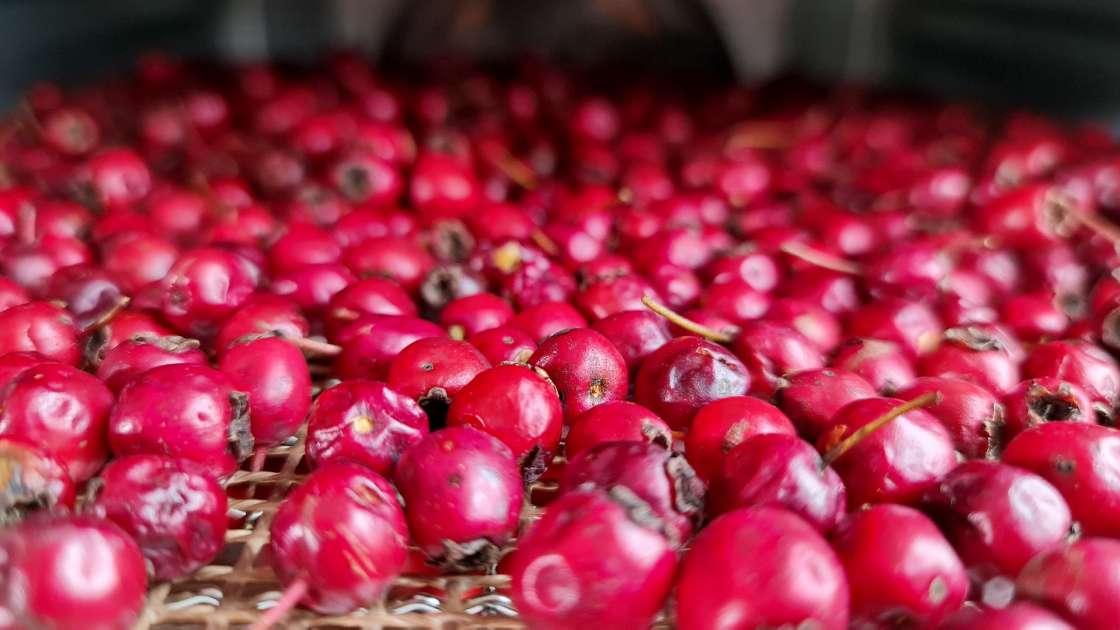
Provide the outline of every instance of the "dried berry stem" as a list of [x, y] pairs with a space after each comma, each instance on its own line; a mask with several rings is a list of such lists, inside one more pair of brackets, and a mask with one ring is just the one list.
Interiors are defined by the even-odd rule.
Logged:
[[643, 296], [642, 301], [644, 305], [655, 313], [684, 329], [699, 335], [713, 342], [724, 344], [730, 343], [734, 340], [733, 336], [703, 325], [685, 317], [658, 303], [648, 296]]
[[523, 188], [530, 190], [536, 187], [537, 183], [536, 173], [521, 160], [507, 152], [503, 152], [495, 161], [495, 166], [505, 175], [511, 180]]
[[541, 230], [537, 229], [532, 232], [531, 237], [534, 243], [543, 251], [550, 256], [557, 256], [560, 252], [559, 248], [556, 244], [550, 237]]
[[318, 341], [310, 338], [297, 336], [285, 335], [281, 334], [280, 337], [290, 342], [304, 352], [311, 355], [318, 356], [337, 356], [342, 350], [341, 346], [322, 341]]
[[82, 328], [79, 332], [83, 336], [100, 329], [107, 325], [121, 313], [127, 307], [130, 302], [130, 298], [126, 296], [121, 296], [116, 303], [97, 318]]
[[821, 466], [822, 470], [830, 465], [852, 448], [861, 442], [874, 432], [880, 429], [899, 417], [910, 411], [928, 406], [932, 404], [937, 404], [941, 397], [940, 392], [929, 392], [904, 403], [890, 410], [857, 430], [827, 452], [822, 458]]
[[842, 258], [814, 248], [796, 241], [787, 241], [780, 246], [781, 251], [819, 267], [851, 275], [861, 275], [861, 269], [857, 264]]
[[305, 578], [298, 578], [287, 587], [279, 600], [270, 608], [251, 626], [249, 630], [267, 630], [280, 621], [287, 612], [294, 608], [306, 593], [308, 589], [308, 584]]

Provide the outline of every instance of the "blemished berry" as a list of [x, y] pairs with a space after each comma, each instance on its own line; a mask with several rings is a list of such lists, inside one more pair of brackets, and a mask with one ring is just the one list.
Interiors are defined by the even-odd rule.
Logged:
[[629, 385], [626, 364], [622, 356], [607, 337], [589, 328], [576, 328], [555, 333], [541, 341], [536, 351], [528, 360], [530, 364], [546, 372], [559, 392], [564, 409], [565, 419], [569, 420], [600, 404], [625, 398]]
[[618, 441], [630, 441], [647, 442], [669, 449], [673, 442], [673, 437], [670, 429], [664, 421], [644, 407], [635, 403], [620, 400], [604, 403], [591, 408], [572, 420], [565, 442], [565, 453], [570, 461], [582, 452], [600, 443]]
[[674, 430], [687, 427], [693, 416], [707, 403], [724, 398], [745, 395], [750, 386], [751, 378], [745, 366], [732, 354], [721, 346], [697, 337], [687, 336], [671, 340], [645, 359], [635, 379], [634, 394], [635, 401], [645, 406], [665, 420]]
[[715, 476], [727, 454], [738, 445], [754, 435], [773, 433], [795, 434], [795, 428], [788, 418], [777, 408], [761, 399], [747, 396], [737, 396], [719, 400], [706, 404], [694, 415], [685, 438], [685, 453], [690, 463], [702, 479], [709, 480]]

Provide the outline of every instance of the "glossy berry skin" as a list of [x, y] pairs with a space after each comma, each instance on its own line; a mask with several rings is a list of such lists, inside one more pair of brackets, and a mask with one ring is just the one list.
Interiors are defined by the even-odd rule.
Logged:
[[814, 624], [822, 630], [843, 630], [848, 627], [849, 607], [849, 589], [842, 565], [830, 546], [813, 527], [791, 512], [773, 507], [751, 507], [732, 511], [717, 518], [697, 536], [684, 558], [678, 575], [676, 593], [677, 626], [682, 630], [701, 630], [796, 626], [800, 624]]
[[75, 486], [64, 464], [56, 458], [27, 440], [20, 438], [5, 436], [0, 438], [0, 521], [7, 523], [17, 522], [27, 514], [39, 510], [73, 509], [75, 500]]
[[114, 455], [155, 454], [192, 459], [202, 464], [216, 477], [226, 477], [235, 471], [239, 462], [249, 455], [253, 446], [248, 419], [244, 414], [246, 403], [244, 393], [235, 391], [225, 374], [204, 366], [174, 364], [156, 367], [139, 376], [122, 389], [109, 421], [109, 443]]
[[350, 284], [331, 297], [324, 316], [327, 335], [332, 337], [350, 323], [365, 315], [395, 315], [415, 317], [418, 311], [407, 293], [396, 283], [378, 278], [368, 278]]
[[123, 293], [117, 281], [106, 271], [96, 266], [88, 264], [79, 264], [61, 268], [52, 274], [45, 294], [47, 298], [64, 303], [79, 328], [89, 326], [121, 300]]
[[843, 406], [852, 401], [876, 396], [877, 392], [868, 381], [855, 373], [840, 369], [825, 368], [794, 373], [785, 378], [785, 384], [777, 390], [774, 397], [777, 405], [794, 424], [800, 434], [813, 441], [828, 428], [832, 415]]
[[888, 298], [867, 304], [849, 318], [848, 333], [854, 336], [879, 339], [896, 343], [912, 356], [924, 354], [936, 348], [942, 331], [942, 325], [935, 313], [923, 303], [893, 298]]
[[253, 295], [249, 300], [223, 323], [213, 343], [214, 347], [220, 354], [235, 341], [248, 335], [259, 335], [266, 332], [278, 332], [284, 335], [297, 338], [305, 337], [310, 334], [310, 325], [295, 303], [287, 298], [265, 293]]
[[979, 385], [955, 378], [920, 377], [898, 392], [898, 398], [910, 400], [927, 393], [938, 392], [942, 395], [939, 399], [924, 409], [936, 417], [949, 432], [957, 450], [970, 459], [996, 457], [1002, 445], [1001, 441], [1004, 422], [1004, 408], [997, 397]]
[[753, 435], [730, 450], [723, 459], [718, 470], [711, 478], [708, 510], [713, 517], [740, 508], [760, 505], [786, 509], [796, 514], [821, 532], [826, 533], [836, 525], [844, 514], [846, 506], [846, 490], [840, 478], [830, 467], [822, 467], [821, 457], [811, 445], [792, 434], [776, 432]]
[[1062, 494], [1073, 516], [1087, 535], [1120, 536], [1120, 455], [1120, 432], [1099, 425], [1075, 423], [1046, 423], [1023, 432], [1008, 445], [1003, 454], [1003, 462], [1029, 470], [1045, 478]]
[[297, 432], [306, 417], [311, 404], [311, 379], [306, 361], [301, 351], [290, 342], [281, 337], [266, 335], [235, 342], [221, 357], [217, 368], [225, 374], [235, 389], [247, 394], [250, 425], [254, 442], [257, 448], [277, 445]]
[[490, 363], [472, 344], [443, 337], [434, 337], [415, 341], [400, 352], [390, 365], [387, 382], [395, 390], [415, 400], [430, 414], [438, 410], [441, 404], [444, 412], [455, 395], [481, 372], [491, 367]]
[[137, 546], [127, 534], [111, 522], [87, 515], [52, 517], [38, 516], [6, 530], [0, 540], [4, 558], [0, 566], [0, 607], [13, 628], [80, 628], [92, 630], [126, 630], [133, 627], [143, 609], [147, 587], [147, 574], [144, 559]]
[[661, 534], [632, 520], [625, 505], [620, 504], [603, 492], [579, 490], [568, 493], [550, 505], [543, 516], [521, 538], [506, 567], [512, 579], [511, 595], [521, 616], [531, 627], [541, 630], [565, 630], [578, 627], [592, 627], [615, 630], [646, 627], [661, 607], [670, 590], [677, 562], [673, 550]]
[[527, 480], [535, 480], [547, 467], [558, 450], [563, 422], [563, 411], [557, 391], [544, 373], [524, 365], [498, 365], [481, 373], [459, 392], [448, 409], [447, 426], [471, 426], [493, 435], [509, 447], [522, 468]]
[[[854, 507], [867, 503], [911, 503], [916, 501], [956, 465], [957, 459], [949, 433], [934, 416], [920, 408], [903, 414], [865, 438], [831, 464], [843, 480], [848, 491], [849, 506]], [[836, 412], [831, 422], [832, 428], [817, 444], [823, 451], [904, 402], [898, 399], [869, 398], [849, 403]]]
[[319, 317], [328, 307], [334, 296], [356, 281], [355, 276], [345, 267], [336, 263], [324, 263], [304, 266], [292, 271], [273, 277], [269, 288], [273, 293], [290, 299], [304, 311], [315, 317]]
[[343, 255], [343, 263], [359, 278], [375, 277], [388, 279], [396, 282], [409, 293], [416, 292], [424, 278], [435, 264], [434, 258], [410, 239], [387, 236], [369, 239], [359, 245], [348, 248]]
[[554, 334], [567, 329], [587, 327], [587, 322], [577, 309], [564, 302], [546, 302], [521, 311], [510, 320], [511, 325], [524, 331], [537, 343]]
[[163, 316], [178, 330], [187, 336], [199, 338], [213, 338], [222, 323], [248, 300], [255, 290], [255, 280], [245, 261], [237, 255], [221, 249], [211, 248], [185, 252], [161, 281], [161, 307]]
[[12, 352], [0, 356], [0, 391], [5, 391], [10, 383], [14, 381], [17, 377], [29, 368], [48, 363], [56, 363], [36, 352]]
[[470, 338], [479, 333], [505, 325], [513, 318], [514, 312], [509, 303], [500, 297], [491, 293], [478, 293], [473, 295], [457, 298], [446, 304], [440, 312], [439, 319], [440, 325], [446, 328], [453, 337], [462, 338]]
[[428, 434], [428, 418], [414, 400], [380, 382], [357, 379], [343, 382], [322, 392], [316, 399], [310, 410], [306, 443], [306, 456], [314, 468], [335, 461], [344, 461], [360, 464], [381, 475], [390, 476], [397, 461], [404, 452]]
[[935, 627], [940, 621], [960, 608], [968, 595], [969, 582], [965, 569], [955, 552], [933, 522], [919, 511], [905, 506], [884, 504], [851, 513], [831, 535], [834, 548], [845, 568], [851, 590], [853, 623], [911, 625], [915, 627]]
[[776, 433], [795, 435], [795, 427], [779, 409], [759, 398], [744, 396], [737, 396], [711, 402], [701, 408], [692, 419], [685, 441], [685, 452], [689, 462], [703, 481], [711, 480], [717, 473], [726, 455], [734, 448], [749, 438], [759, 434]]
[[428, 321], [406, 316], [367, 316], [345, 327], [334, 340], [343, 347], [335, 362], [334, 368], [337, 377], [343, 379], [363, 379], [384, 380], [395, 357], [405, 348], [419, 339], [445, 337], [445, 332], [440, 327]]
[[175, 336], [159, 336], [137, 335], [118, 344], [106, 352], [96, 371], [97, 376], [115, 393], [119, 393], [122, 388], [136, 377], [150, 369], [161, 365], [176, 364], [208, 365], [208, 360], [198, 341]]
[[1086, 393], [1080, 387], [1055, 378], [1045, 377], [1024, 381], [1004, 396], [1002, 400], [1007, 412], [1001, 438], [1004, 443], [1010, 442], [1015, 436], [1032, 427], [1051, 422], [1094, 423], [1096, 419], [1092, 404]]
[[946, 331], [944, 340], [937, 350], [921, 358], [919, 368], [922, 375], [954, 377], [975, 382], [996, 394], [1001, 395], [1013, 389], [1020, 380], [1019, 349], [1009, 346], [1003, 335], [980, 327], [952, 328]]
[[0, 278], [0, 311], [22, 304], [30, 302], [31, 298], [27, 291], [17, 283], [10, 279], [6, 278]]
[[114, 522], [130, 535], [153, 567], [153, 578], [162, 581], [187, 575], [212, 561], [222, 549], [225, 542], [227, 502], [225, 491], [212, 475], [200, 464], [191, 460], [154, 455], [135, 455], [116, 460], [106, 467], [101, 476], [102, 483], [93, 508], [94, 512]]
[[398, 463], [394, 480], [403, 498], [412, 540], [432, 562], [453, 570], [470, 570], [482, 568], [497, 562], [502, 547], [509, 542], [519, 526], [524, 491], [520, 470], [510, 450], [496, 438], [470, 427], [451, 427], [429, 434], [404, 453]]
[[685, 428], [699, 409], [710, 402], [724, 398], [744, 395], [750, 387], [751, 379], [745, 366], [736, 357], [721, 346], [694, 336], [674, 338], [646, 358], [635, 379], [634, 400], [648, 408], [662, 418], [676, 431]]
[[309, 588], [300, 602], [321, 614], [343, 614], [375, 602], [402, 569], [407, 558], [408, 529], [405, 517], [392, 486], [382, 477], [361, 466], [348, 463], [331, 463], [317, 470], [281, 504], [271, 525], [271, 564], [281, 582], [288, 585], [297, 580], [304, 580]]
[[24, 439], [43, 449], [62, 463], [76, 482], [82, 482], [93, 476], [109, 456], [105, 438], [114, 396], [105, 385], [91, 375], [62, 364], [46, 363], [27, 369], [9, 385], [5, 392], [0, 413], [0, 435]]
[[1103, 538], [1085, 538], [1068, 545], [1062, 546], [1040, 555], [1031, 560], [1019, 575], [1016, 583], [1017, 593], [1056, 611], [1077, 627], [1089, 630], [1102, 630], [1113, 627], [1120, 612], [1120, 578], [1115, 570], [1120, 558], [1120, 541]]
[[170, 336], [174, 334], [169, 328], [158, 322], [152, 315], [130, 310], [125, 310], [118, 314], [112, 320], [88, 334], [86, 338], [84, 352], [85, 360], [95, 367], [102, 361], [106, 353], [120, 343], [137, 335], [157, 337]]
[[527, 362], [538, 346], [530, 335], [521, 329], [507, 325], [486, 330], [474, 335], [469, 339], [469, 343], [476, 347], [493, 366], [506, 361], [518, 362]]
[[1087, 342], [1075, 340], [1045, 342], [1032, 348], [1022, 366], [1022, 374], [1024, 378], [1054, 377], [1082, 388], [1092, 401], [1095, 409], [1104, 409], [1110, 416], [1120, 397], [1120, 370], [1115, 359], [1099, 347]]
[[751, 392], [757, 395], [769, 397], [782, 383], [784, 375], [794, 372], [824, 368], [825, 359], [811, 342], [793, 328], [784, 325], [766, 321], [753, 321], [743, 326], [733, 342], [733, 350], [751, 374]]
[[872, 385], [878, 392], [889, 395], [913, 381], [916, 376], [913, 362], [897, 343], [876, 339], [856, 338], [841, 344], [830, 363], [831, 368], [856, 374]]
[[704, 486], [681, 454], [672, 452], [658, 445], [645, 442], [618, 441], [598, 444], [581, 453], [567, 463], [560, 481], [560, 495], [578, 490], [595, 489], [601, 490], [618, 500], [628, 500], [632, 496], [640, 500], [651, 513], [653, 520], [647, 526], [655, 529], [663, 534], [672, 546], [679, 547], [689, 539], [700, 516], [704, 501]]
[[1033, 556], [1063, 544], [1069, 535], [1072, 522], [1069, 508], [1057, 489], [1040, 476], [1023, 469], [992, 461], [968, 461], [957, 466], [929, 492], [923, 502], [923, 510], [936, 521], [970, 570], [984, 577], [1000, 574], [1014, 577]]
[[995, 608], [981, 609], [965, 608], [950, 617], [940, 626], [940, 630], [1075, 630], [1075, 628], [1055, 614], [1040, 606], [1027, 602], [1014, 602], [1004, 608]]
[[577, 416], [572, 422], [565, 443], [565, 452], [570, 461], [584, 451], [598, 444], [616, 441], [632, 441], [653, 443], [667, 449], [672, 445], [673, 438], [668, 425], [653, 413], [640, 405], [627, 401], [619, 400], [598, 405]]
[[78, 342], [78, 333], [72, 316], [66, 310], [47, 302], [36, 301], [11, 307], [0, 312], [0, 355], [12, 352], [29, 351], [37, 352], [48, 359], [69, 365], [76, 366], [81, 359], [81, 349]]
[[529, 363], [547, 373], [559, 392], [563, 404], [565, 419], [569, 420], [602, 403], [625, 399], [629, 387], [626, 363], [621, 355], [608, 338], [590, 328], [577, 328], [556, 333], [541, 341], [536, 351], [529, 359]]
[[592, 323], [591, 328], [605, 337], [616, 347], [626, 363], [631, 381], [635, 377], [644, 359], [671, 339], [668, 328], [663, 318], [647, 310], [620, 312]]

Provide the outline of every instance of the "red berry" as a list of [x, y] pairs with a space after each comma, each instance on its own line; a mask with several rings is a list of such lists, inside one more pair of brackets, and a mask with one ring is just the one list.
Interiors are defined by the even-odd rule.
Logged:
[[923, 508], [940, 526], [970, 570], [984, 577], [995, 575], [1015, 576], [1032, 557], [1062, 544], [1070, 534], [1071, 518], [1069, 508], [1056, 488], [1040, 476], [1016, 467], [989, 461], [969, 461], [956, 466], [927, 496]]
[[210, 338], [216, 334], [220, 325], [249, 299], [255, 288], [255, 282], [246, 262], [235, 254], [222, 250], [210, 248], [190, 251], [182, 255], [161, 282], [162, 294], [162, 313], [167, 320], [180, 331], [193, 337]]
[[879, 392], [889, 395], [906, 386], [916, 378], [913, 362], [906, 354], [899, 345], [893, 342], [874, 339], [859, 338], [849, 340], [841, 345], [832, 359], [830, 366], [840, 371], [849, 372], [861, 377]]
[[221, 357], [218, 367], [228, 378], [233, 387], [248, 396], [248, 412], [253, 440], [257, 448], [277, 445], [296, 433], [307, 415], [311, 402], [311, 381], [306, 360], [298, 348], [282, 337], [264, 335], [245, 338], [229, 347]]
[[105, 437], [114, 395], [94, 377], [66, 365], [47, 363], [26, 369], [3, 391], [3, 408], [0, 414], [0, 435], [24, 439], [37, 445], [63, 463], [74, 480], [80, 483], [92, 477], [107, 459], [108, 451]]
[[1058, 612], [1077, 627], [1087, 630], [1104, 630], [1114, 626], [1120, 611], [1120, 580], [1115, 569], [1120, 560], [1120, 541], [1102, 538], [1087, 538], [1036, 556], [1021, 572], [1016, 583], [1017, 592]]
[[563, 421], [563, 413], [558, 392], [542, 370], [521, 365], [498, 365], [480, 373], [455, 397], [448, 411], [447, 426], [472, 426], [489, 433], [503, 442], [510, 448], [529, 481], [535, 480], [543, 473], [558, 450]]
[[137, 335], [123, 341], [107, 351], [97, 369], [96, 374], [114, 393], [118, 393], [124, 386], [149, 369], [162, 365], [177, 364], [208, 365], [207, 356], [199, 349], [200, 343], [196, 340], [173, 336], [158, 337], [147, 335]]
[[591, 408], [573, 419], [565, 443], [565, 451], [569, 461], [587, 449], [604, 442], [625, 441], [647, 442], [668, 449], [673, 441], [670, 429], [661, 419], [644, 407], [628, 401], [619, 400], [604, 403]]
[[308, 321], [301, 313], [297, 305], [287, 298], [264, 293], [254, 295], [225, 321], [213, 343], [214, 348], [220, 353], [225, 351], [233, 342], [245, 336], [258, 335], [267, 332], [277, 332], [290, 338], [302, 338], [308, 336], [310, 329]]
[[564, 409], [565, 418], [569, 420], [602, 403], [625, 399], [628, 388], [628, 376], [625, 362], [618, 351], [604, 335], [587, 328], [577, 328], [559, 332], [544, 339], [528, 362], [547, 373], [559, 392]]
[[523, 310], [513, 317], [509, 324], [526, 332], [538, 343], [546, 338], [563, 330], [574, 328], [582, 328], [587, 326], [587, 322], [574, 307], [565, 302], [546, 302]]
[[785, 378], [785, 384], [774, 394], [777, 404], [802, 435], [814, 441], [830, 426], [829, 422], [837, 410], [853, 400], [876, 397], [876, 391], [865, 379], [854, 373], [841, 369], [826, 368], [818, 370], [808, 370], [792, 374]]
[[1006, 443], [1025, 430], [1043, 423], [1054, 422], [1073, 422], [1094, 423], [1096, 419], [1093, 406], [1085, 392], [1079, 387], [1058, 379], [1046, 377], [1024, 381], [1004, 396], [1002, 400], [1006, 413], [1001, 439]]
[[774, 406], [758, 398], [743, 396], [735, 396], [711, 402], [701, 407], [692, 419], [686, 437], [686, 456], [702, 480], [709, 481], [717, 474], [727, 453], [750, 437], [761, 434], [772, 433], [795, 434], [795, 429], [789, 418]]
[[469, 338], [479, 333], [505, 325], [513, 318], [514, 312], [508, 302], [496, 295], [489, 293], [478, 293], [473, 295], [457, 298], [446, 304], [439, 313], [439, 324], [447, 329], [454, 338]]
[[343, 253], [343, 263], [359, 278], [377, 277], [392, 280], [411, 293], [419, 289], [420, 284], [435, 264], [434, 258], [410, 239], [389, 236], [378, 238], [372, 238], [362, 241], [360, 245], [351, 246]]
[[148, 195], [151, 188], [151, 174], [147, 165], [142, 158], [130, 149], [115, 148], [104, 150], [88, 159], [84, 167], [88, 183], [100, 204], [110, 210], [128, 208]]
[[869, 303], [851, 315], [849, 319], [848, 333], [855, 336], [880, 339], [896, 343], [913, 355], [927, 354], [936, 348], [943, 330], [942, 324], [936, 314], [925, 303], [893, 298], [888, 298]]
[[117, 524], [134, 539], [153, 568], [153, 578], [162, 581], [188, 575], [214, 560], [225, 544], [227, 500], [224, 490], [202, 465], [190, 460], [153, 455], [136, 455], [115, 460], [103, 471], [94, 511]]
[[58, 518], [36, 517], [5, 531], [0, 543], [4, 556], [0, 569], [0, 606], [12, 627], [35, 628], [85, 628], [91, 630], [125, 630], [134, 626], [143, 610], [147, 588], [147, 574], [144, 559], [136, 545], [125, 532], [111, 522], [90, 516], [63, 516]]
[[1014, 388], [1020, 379], [1019, 364], [1022, 360], [1021, 351], [1004, 331], [993, 327], [969, 326], [962, 328], [949, 329], [945, 332], [944, 341], [938, 349], [921, 359], [919, 365], [922, 375], [953, 377], [975, 382], [999, 396]]
[[505, 362], [527, 362], [536, 350], [537, 346], [533, 339], [522, 329], [508, 325], [504, 325], [480, 332], [470, 337], [469, 342], [478, 349], [493, 366]]
[[1004, 608], [965, 608], [950, 617], [940, 626], [941, 630], [1075, 630], [1072, 626], [1053, 613], [1042, 607], [1026, 602], [1014, 602]]
[[1022, 366], [1023, 378], [1053, 377], [1082, 388], [1092, 401], [1098, 413], [1103, 408], [1109, 418], [1120, 397], [1120, 367], [1112, 357], [1098, 346], [1079, 340], [1066, 340], [1040, 344], [1032, 348]]
[[[830, 464], [843, 479], [848, 491], [849, 505], [857, 506], [867, 503], [911, 503], [916, 501], [956, 465], [956, 456], [949, 433], [933, 415], [921, 409], [913, 409], [902, 414], [886, 425], [869, 434]], [[867, 398], [849, 403], [836, 412], [831, 421], [831, 429], [819, 440], [819, 446], [830, 449], [843, 439], [875, 421], [902, 404], [901, 400], [885, 398]]]
[[577, 627], [626, 628], [646, 627], [661, 607], [672, 586], [676, 560], [673, 549], [661, 534], [633, 520], [628, 510], [632, 505], [613, 498], [605, 492], [577, 490], [569, 493], [550, 505], [544, 516], [518, 541], [518, 547], [509, 560], [507, 569], [512, 578], [511, 594], [519, 613], [528, 624], [539, 630], [568, 629]]
[[469, 427], [451, 427], [429, 434], [403, 454], [397, 466], [395, 482], [405, 501], [405, 512], [413, 542], [419, 546], [432, 562], [453, 570], [474, 570], [495, 565], [503, 547], [510, 542], [519, 525], [524, 492], [520, 471], [510, 450], [496, 438]]
[[322, 392], [312, 405], [308, 418], [308, 432], [306, 440], [306, 454], [312, 466], [322, 466], [330, 462], [345, 461], [361, 464], [382, 475], [391, 476], [394, 467], [401, 454], [428, 434], [428, 419], [415, 401], [382, 383], [364, 380], [351, 380], [339, 384]]
[[417, 401], [431, 419], [441, 421], [445, 418], [447, 407], [457, 394], [480, 373], [492, 366], [481, 352], [469, 343], [440, 337], [417, 340], [402, 350], [390, 365], [387, 382], [393, 389]]
[[627, 365], [629, 375], [632, 380], [644, 359], [671, 339], [670, 335], [664, 319], [645, 309], [618, 313], [599, 320], [591, 324], [591, 328], [606, 337], [620, 353]]
[[192, 459], [204, 465], [218, 477], [226, 477], [236, 470], [238, 462], [246, 458], [252, 450], [253, 444], [248, 418], [244, 415], [246, 406], [245, 393], [235, 391], [225, 375], [208, 367], [188, 364], [173, 364], [156, 367], [139, 376], [123, 388], [109, 420], [109, 443], [114, 455], [157, 454]]
[[1074, 518], [1088, 535], [1116, 536], [1120, 530], [1120, 432], [1099, 425], [1078, 423], [1045, 423], [1022, 433], [1008, 445], [1003, 454], [1004, 463], [1029, 470], [1045, 478], [1062, 494]]
[[1005, 411], [998, 398], [982, 387], [973, 383], [954, 378], [920, 377], [898, 392], [898, 397], [909, 400], [927, 393], [937, 392], [941, 396], [925, 409], [932, 415], [936, 417], [949, 432], [957, 449], [968, 458], [993, 458], [997, 456], [1002, 445]]
[[663, 418], [672, 428], [679, 429], [686, 427], [698, 410], [710, 401], [745, 394], [750, 384], [750, 376], [742, 363], [729, 352], [720, 346], [697, 337], [688, 336], [672, 339], [645, 359], [635, 381], [635, 400]]
[[676, 590], [677, 625], [682, 630], [705, 630], [718, 627], [731, 619], [736, 626], [749, 628], [809, 625], [825, 630], [842, 630], [848, 627], [849, 607], [849, 589], [842, 565], [829, 545], [814, 528], [791, 512], [769, 507], [755, 507], [731, 511], [716, 519], [698, 535], [681, 563]]
[[744, 324], [733, 343], [733, 350], [746, 367], [751, 376], [751, 393], [769, 397], [784, 383], [783, 378], [786, 374], [824, 368], [824, 358], [814, 345], [797, 331], [784, 325], [766, 321], [755, 321]]
[[952, 547], [928, 518], [919, 511], [900, 505], [878, 505], [850, 514], [832, 534], [834, 548], [845, 568], [851, 590], [853, 623], [909, 625], [916, 627], [933, 627], [960, 608], [968, 595], [969, 582], [965, 569]]
[[335, 374], [342, 379], [364, 378], [384, 381], [395, 357], [407, 346], [420, 339], [445, 337], [444, 331], [438, 326], [430, 322], [413, 317], [401, 316], [373, 316], [362, 318], [343, 328], [334, 339], [342, 346], [335, 363]]
[[73, 319], [65, 310], [47, 302], [36, 301], [12, 307], [0, 312], [0, 355], [15, 352], [36, 352], [48, 359], [71, 365], [77, 365], [81, 358], [81, 349], [78, 344], [78, 334]]
[[333, 463], [317, 470], [281, 504], [271, 525], [271, 565], [281, 582], [290, 588], [299, 583], [304, 590], [299, 600], [318, 613], [339, 615], [375, 603], [391, 582], [401, 571], [407, 558], [408, 528], [394, 489], [385, 479], [363, 467], [346, 463]]

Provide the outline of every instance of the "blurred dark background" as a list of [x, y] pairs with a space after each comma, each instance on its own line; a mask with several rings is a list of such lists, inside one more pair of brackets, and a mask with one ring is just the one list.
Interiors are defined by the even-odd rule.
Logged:
[[411, 62], [438, 57], [500, 60], [531, 53], [576, 64], [617, 63], [649, 70], [727, 74], [749, 83], [792, 73], [828, 83], [851, 82], [896, 86], [1001, 105], [1024, 105], [1054, 114], [1120, 122], [1120, 0], [321, 0], [130, 0], [95, 2], [61, 0], [0, 0], [0, 105], [9, 108], [28, 85], [41, 78], [69, 83], [88, 81], [128, 67], [141, 52], [164, 49], [184, 56], [247, 60], [271, 57], [305, 62], [338, 47], [357, 48], [388, 63]]

